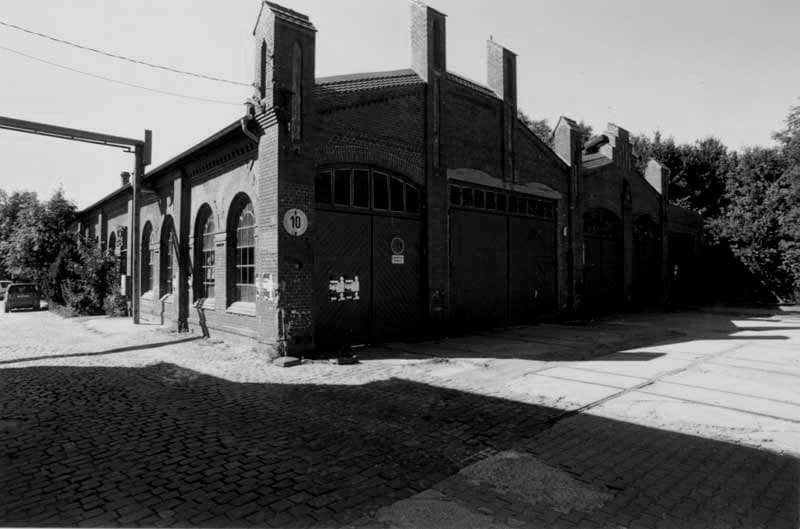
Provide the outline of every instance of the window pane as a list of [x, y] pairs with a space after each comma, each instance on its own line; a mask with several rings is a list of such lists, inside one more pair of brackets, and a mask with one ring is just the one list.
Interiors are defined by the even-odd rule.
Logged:
[[508, 208], [508, 212], [511, 213], [516, 213], [517, 211], [517, 197], [513, 195], [512, 195], [510, 196], [509, 197]]
[[336, 170], [334, 178], [334, 204], [341, 205], [350, 206], [350, 170]]
[[374, 196], [373, 201], [373, 205], [375, 209], [381, 209], [385, 210], [389, 208], [389, 193], [387, 175], [375, 172], [373, 175], [373, 192]]
[[353, 170], [353, 206], [368, 208], [369, 206], [369, 172], [365, 170]]
[[450, 185], [450, 197], [451, 205], [461, 205], [461, 188]]
[[471, 207], [473, 204], [473, 196], [472, 189], [466, 188], [462, 188], [462, 205]]
[[392, 211], [404, 211], [404, 186], [403, 182], [395, 178], [390, 178], [390, 185], [391, 207]]
[[243, 210], [237, 225], [235, 246], [236, 288], [234, 294], [234, 301], [255, 302], [255, 264], [254, 256], [255, 248], [255, 218], [252, 203], [248, 203]]
[[536, 213], [536, 201], [532, 199], [528, 199], [528, 214], [535, 215]]
[[474, 190], [474, 195], [475, 207], [483, 209], [484, 207], [484, 192], [480, 190]]
[[496, 194], [492, 192], [487, 192], [486, 195], [486, 208], [490, 210], [495, 210], [496, 208], [496, 204], [495, 197], [496, 199]]
[[498, 194], [497, 197], [497, 210], [500, 211], [505, 211], [506, 201], [506, 196], [502, 194]]
[[411, 186], [406, 186], [406, 210], [410, 213], [419, 213], [420, 209], [419, 198], [419, 191], [415, 188]]
[[326, 204], [330, 204], [332, 200], [331, 183], [331, 172], [323, 172], [316, 175], [315, 182], [315, 199], [316, 203]]

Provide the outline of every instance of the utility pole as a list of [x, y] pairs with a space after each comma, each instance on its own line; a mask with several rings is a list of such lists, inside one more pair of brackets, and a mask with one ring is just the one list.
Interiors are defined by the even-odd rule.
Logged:
[[135, 166], [132, 184], [131, 243], [132, 249], [131, 261], [132, 274], [132, 307], [134, 324], [140, 324], [140, 297], [141, 293], [139, 264], [140, 258], [140, 231], [139, 227], [140, 219], [139, 210], [142, 179], [144, 175], [145, 167], [151, 163], [152, 147], [152, 134], [151, 130], [145, 130], [144, 140], [134, 139], [41, 123], [22, 120], [0, 116], [0, 129], [8, 130], [100, 145], [122, 149], [126, 152], [133, 152], [135, 157]]

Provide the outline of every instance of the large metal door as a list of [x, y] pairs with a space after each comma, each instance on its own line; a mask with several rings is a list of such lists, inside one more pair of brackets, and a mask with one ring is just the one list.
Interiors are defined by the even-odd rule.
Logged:
[[516, 324], [527, 323], [535, 320], [537, 316], [556, 313], [556, 260], [555, 227], [553, 221], [521, 217], [509, 217], [509, 284], [510, 322]]
[[621, 222], [612, 213], [605, 210], [597, 210], [584, 215], [584, 247], [585, 253], [584, 272], [584, 301], [589, 308], [596, 311], [604, 311], [613, 310], [621, 306], [622, 294], [622, 283], [623, 271]]
[[[370, 309], [372, 290], [371, 255], [372, 229], [371, 216], [318, 209], [316, 213], [315, 272], [314, 276], [315, 298], [315, 330], [317, 346], [325, 348], [338, 346], [343, 343], [367, 343], [371, 337], [372, 314]], [[357, 296], [352, 288], [338, 293], [335, 288], [357, 278], [358, 290]]]
[[451, 259], [454, 264], [451, 268], [452, 316], [454, 322], [462, 326], [474, 324], [482, 327], [503, 325], [507, 324], [508, 275], [507, 216], [462, 210], [451, 210]]
[[423, 223], [421, 217], [422, 193], [416, 186], [380, 170], [361, 167], [343, 167], [319, 171], [315, 181], [315, 195], [317, 218], [315, 253], [315, 331], [317, 348], [324, 351], [338, 346], [373, 343], [393, 339], [407, 339], [419, 333], [423, 316], [422, 265]]
[[650, 216], [644, 215], [634, 221], [634, 249], [633, 288], [634, 302], [640, 306], [652, 306], [660, 302], [662, 288], [661, 273], [661, 240], [659, 227]]
[[373, 336], [375, 341], [383, 341], [395, 339], [406, 339], [419, 333], [422, 321], [422, 222], [416, 219], [382, 216], [375, 216], [371, 219], [373, 223], [372, 252], [373, 279], [374, 285], [372, 302], [374, 318]]

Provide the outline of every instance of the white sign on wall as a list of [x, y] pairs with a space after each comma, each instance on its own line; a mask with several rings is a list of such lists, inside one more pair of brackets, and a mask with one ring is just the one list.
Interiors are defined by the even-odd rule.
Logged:
[[304, 234], [308, 227], [308, 220], [306, 215], [302, 210], [295, 208], [287, 210], [284, 216], [283, 222], [285, 230], [291, 235], [296, 236], [300, 236]]

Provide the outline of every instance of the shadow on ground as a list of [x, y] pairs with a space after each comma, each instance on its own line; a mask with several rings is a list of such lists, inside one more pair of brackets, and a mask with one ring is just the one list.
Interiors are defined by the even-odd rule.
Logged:
[[233, 383], [165, 363], [142, 368], [29, 367], [0, 369], [0, 523], [15, 526], [329, 526], [368, 521], [376, 510], [427, 489], [475, 461], [509, 448], [533, 454], [541, 461], [611, 496], [599, 510], [561, 512], [533, 503], [515, 515], [528, 526], [554, 527], [572, 520], [590, 520], [602, 527], [626, 527], [639, 521], [671, 527], [797, 527], [799, 470], [795, 459], [755, 449], [584, 415], [562, 418], [562, 411], [395, 379], [354, 386], [255, 384]]

